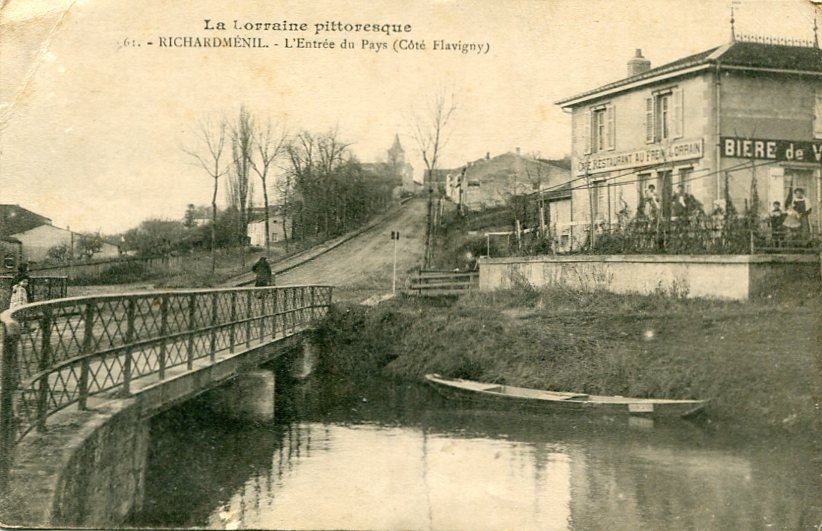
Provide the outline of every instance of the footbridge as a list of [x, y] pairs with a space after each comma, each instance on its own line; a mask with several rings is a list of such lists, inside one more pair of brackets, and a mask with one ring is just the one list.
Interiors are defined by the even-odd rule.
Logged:
[[[305, 331], [327, 312], [332, 296], [331, 286], [286, 286], [280, 287], [183, 290], [61, 299], [31, 304], [0, 314], [0, 498], [0, 523], [24, 525], [102, 525], [118, 523], [140, 504], [144, 461], [148, 434], [146, 419], [160, 411], [222, 385], [299, 346]], [[108, 503], [83, 501], [91, 495], [110, 496]]]

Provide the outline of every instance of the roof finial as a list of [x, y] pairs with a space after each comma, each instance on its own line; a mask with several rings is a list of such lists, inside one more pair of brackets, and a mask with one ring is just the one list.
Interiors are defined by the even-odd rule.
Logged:
[[735, 33], [735, 29], [734, 25], [735, 21], [734, 16], [734, 12], [733, 3], [731, 6], [731, 16], [730, 20], [731, 30], [731, 40], [734, 41], [736, 40]]

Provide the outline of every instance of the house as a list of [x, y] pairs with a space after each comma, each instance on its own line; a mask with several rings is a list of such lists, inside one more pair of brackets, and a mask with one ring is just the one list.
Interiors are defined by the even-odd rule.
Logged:
[[448, 176], [452, 174], [452, 178], [461, 171], [461, 167], [456, 169], [436, 169], [432, 170], [426, 169], [424, 173], [423, 187], [425, 191], [437, 190], [441, 193], [445, 193], [445, 187], [448, 180]]
[[[812, 206], [811, 226], [817, 235], [820, 229], [820, 181], [822, 173], [822, 53], [817, 42], [787, 44], [774, 39], [733, 38], [729, 43], [653, 68], [640, 50], [628, 61], [627, 77], [555, 102], [572, 115], [572, 223], [615, 222], [619, 214], [636, 214], [642, 193], [654, 184], [665, 216], [670, 213], [672, 193], [680, 184], [707, 208], [724, 205], [727, 196], [739, 212], [748, 204], [756, 207], [760, 216], [766, 215], [773, 201], [784, 202], [791, 188], [803, 188]], [[752, 187], [756, 186], [759, 204], [752, 205]]]
[[[484, 159], [476, 160], [446, 174], [444, 187], [446, 196], [455, 203], [468, 210], [478, 210], [502, 206], [509, 203], [512, 196], [525, 196], [537, 192], [555, 190], [570, 179], [570, 171], [546, 160], [522, 156], [517, 148], [516, 153], [510, 152], [491, 158], [489, 152]], [[560, 194], [543, 194], [557, 201], [561, 200]], [[567, 193], [563, 199], [570, 199]]]
[[0, 204], [0, 238], [8, 237], [14, 234], [28, 230], [41, 225], [51, 225], [52, 221], [50, 218], [37, 214], [18, 205], [6, 204]]
[[[269, 218], [268, 225], [269, 241], [272, 243], [280, 241], [285, 239], [284, 229], [290, 236], [292, 229], [292, 220], [283, 216], [281, 207], [273, 205], [269, 207]], [[249, 221], [247, 225], [247, 235], [249, 240], [249, 244], [253, 246], [264, 247], [265, 243], [266, 226], [265, 219], [265, 212], [264, 208], [254, 208], [249, 210]]]
[[[0, 208], [0, 239], [3, 259], [5, 264], [7, 257], [10, 264], [13, 258], [17, 263], [21, 261], [41, 261], [47, 257], [49, 249], [62, 245], [70, 246], [74, 244], [74, 256], [80, 256], [80, 243], [84, 236], [66, 229], [59, 228], [52, 225], [51, 219], [28, 210], [17, 205], [3, 204]], [[115, 257], [119, 255], [119, 245], [110, 241], [100, 240], [100, 250], [93, 254], [95, 258]]]
[[[81, 242], [83, 235], [48, 224], [44, 224], [12, 235], [13, 238], [21, 242], [24, 261], [38, 262], [47, 258], [50, 249], [63, 245], [73, 249], [73, 256], [77, 257], [81, 255]], [[100, 242], [100, 250], [94, 254], [94, 258], [111, 258], [119, 256], [119, 246], [104, 240]]]

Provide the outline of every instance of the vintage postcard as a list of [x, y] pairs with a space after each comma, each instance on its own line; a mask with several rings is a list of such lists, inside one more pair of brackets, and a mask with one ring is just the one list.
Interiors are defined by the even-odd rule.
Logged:
[[817, 0], [378, 0], [241, 0], [0, 0], [0, 503], [0, 525], [40, 528], [372, 529], [819, 529], [822, 524], [822, 463], [819, 458], [822, 184], [822, 4]]

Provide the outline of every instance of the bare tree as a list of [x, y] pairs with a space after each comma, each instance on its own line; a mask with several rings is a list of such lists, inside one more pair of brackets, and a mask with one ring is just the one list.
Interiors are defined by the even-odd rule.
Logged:
[[237, 208], [238, 212], [237, 242], [240, 246], [242, 265], [245, 266], [245, 247], [250, 206], [251, 190], [250, 171], [252, 164], [254, 141], [254, 126], [253, 119], [247, 108], [242, 105], [236, 122], [230, 125], [231, 135], [231, 147], [232, 163], [230, 167], [228, 186], [227, 190], [229, 202]]
[[330, 225], [333, 220], [336, 226], [342, 218], [342, 214], [338, 211], [339, 203], [331, 199], [338, 196], [337, 183], [338, 174], [337, 169], [343, 162], [343, 156], [350, 145], [342, 143], [338, 137], [337, 129], [333, 129], [317, 137], [317, 151], [319, 156], [320, 182], [323, 195], [323, 212], [324, 230], [327, 238], [330, 234]]
[[436, 223], [435, 218], [437, 210], [433, 202], [433, 184], [436, 178], [435, 173], [443, 150], [449, 138], [449, 126], [451, 125], [452, 117], [457, 108], [455, 94], [441, 89], [429, 101], [424, 114], [416, 114], [413, 118], [413, 135], [424, 161], [429, 183], [429, 197], [426, 244], [426, 251], [424, 261], [424, 266], [429, 267], [433, 259], [433, 253]]
[[210, 119], [204, 119], [199, 122], [195, 133], [201, 146], [196, 150], [183, 148], [184, 152], [196, 160], [195, 164], [201, 166], [213, 180], [211, 235], [211, 272], [214, 273], [216, 264], [216, 256], [215, 251], [216, 243], [217, 206], [216, 201], [220, 177], [226, 174], [230, 166], [221, 167], [221, 160], [225, 145], [227, 125], [223, 119], [218, 124], [214, 124]]
[[348, 145], [340, 141], [336, 129], [323, 134], [315, 135], [307, 131], [300, 132], [286, 147], [290, 165], [289, 170], [295, 190], [302, 198], [301, 221], [301, 230], [305, 231], [309, 222], [314, 233], [324, 232], [326, 237], [330, 235], [332, 224], [338, 230], [345, 213], [339, 201], [340, 174], [339, 170], [345, 159]]
[[413, 135], [421, 154], [430, 179], [434, 179], [434, 172], [437, 168], [443, 150], [449, 138], [449, 127], [453, 115], [457, 108], [455, 94], [441, 90], [429, 101], [424, 114], [416, 114], [413, 119]]
[[304, 198], [313, 190], [315, 167], [314, 158], [315, 142], [312, 134], [307, 131], [302, 131], [287, 144], [286, 149], [290, 166], [280, 183], [285, 194], [284, 199], [284, 216], [292, 214], [292, 225], [294, 229], [299, 228], [301, 237], [305, 237], [306, 231], [306, 207], [305, 200], [299, 210], [299, 220], [297, 224], [296, 212], [292, 212], [293, 198], [296, 192]]
[[[257, 132], [255, 143], [259, 160], [259, 165], [251, 158], [251, 166], [260, 179], [262, 184], [264, 204], [265, 241], [266, 255], [270, 254], [269, 211], [269, 202], [267, 181], [267, 177], [270, 169], [274, 162], [283, 154], [288, 138], [287, 132], [283, 130], [275, 136], [272, 130], [272, 125], [269, 119], [265, 129]], [[285, 217], [283, 217], [283, 225], [285, 228]]]

